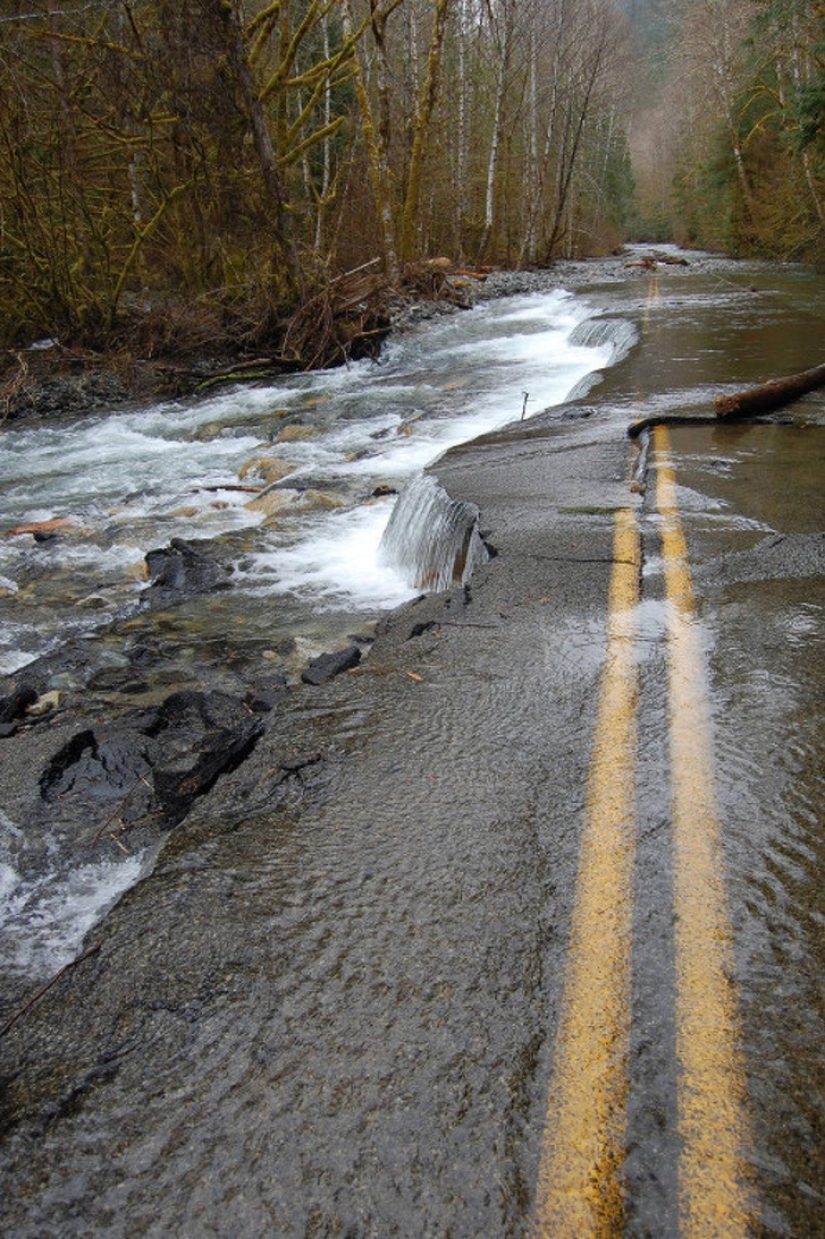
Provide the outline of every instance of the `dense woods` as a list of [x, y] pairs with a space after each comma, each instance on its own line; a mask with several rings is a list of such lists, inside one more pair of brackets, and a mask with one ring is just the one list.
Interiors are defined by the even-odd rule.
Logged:
[[617, 243], [629, 187], [626, 129], [627, 23], [608, 0], [275, 0], [269, 4], [222, 0], [16, 0], [1, 19], [3, 71], [0, 81], [0, 195], [3, 213], [0, 258], [0, 336], [7, 345], [46, 333], [81, 338], [116, 332], [119, 322], [156, 335], [160, 316], [181, 336], [226, 332], [253, 345], [289, 307], [317, 296], [341, 273], [377, 259], [391, 282], [430, 254], [467, 262], [547, 262], [558, 253]]
[[79, 343], [125, 339], [143, 351], [226, 338], [247, 349], [278, 334], [297, 347], [302, 321], [331, 314], [340, 275], [359, 268], [394, 285], [421, 277], [426, 259], [446, 254], [457, 265], [546, 265], [559, 257], [609, 251], [629, 235], [803, 256], [821, 254], [825, 216], [825, 0], [514, 0], [6, 0], [0, 16], [0, 347], [13, 348], [45, 335]]
[[821, 0], [696, 0], [686, 5], [670, 0], [631, 0], [626, 6], [638, 32], [650, 35], [646, 99], [637, 111], [632, 139], [639, 209], [636, 231], [739, 253], [759, 253], [775, 257], [825, 261], [825, 3]]

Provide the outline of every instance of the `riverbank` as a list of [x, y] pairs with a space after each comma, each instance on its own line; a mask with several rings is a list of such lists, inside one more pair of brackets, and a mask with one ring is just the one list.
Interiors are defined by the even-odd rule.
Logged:
[[489, 272], [462, 273], [446, 260], [436, 260], [411, 271], [399, 289], [389, 285], [372, 264], [335, 279], [293, 313], [247, 339], [239, 328], [199, 318], [198, 308], [168, 304], [165, 308], [133, 305], [124, 314], [120, 323], [93, 348], [74, 348], [56, 339], [44, 339], [0, 357], [0, 422], [35, 417], [75, 416], [112, 406], [208, 392], [223, 384], [260, 381], [286, 374], [338, 365], [367, 356], [377, 356], [384, 339], [393, 331], [432, 314], [450, 312], [473, 305], [473, 288], [487, 279]]
[[0, 426], [24, 420], [75, 417], [150, 401], [207, 393], [233, 383], [262, 383], [281, 375], [342, 364], [364, 356], [377, 357], [386, 338], [435, 317], [460, 312], [491, 299], [573, 285], [579, 287], [624, 278], [628, 273], [647, 274], [659, 265], [701, 263], [702, 256], [689, 259], [668, 247], [637, 247], [611, 257], [559, 262], [550, 268], [531, 271], [483, 270], [469, 271], [441, 258], [424, 265], [396, 290], [368, 271], [351, 273], [321, 297], [310, 300], [295, 319], [280, 326], [265, 349], [258, 340], [252, 350], [229, 338], [195, 332], [179, 324], [173, 311], [165, 322], [162, 314], [133, 311], [106, 347], [81, 350], [65, 346], [58, 340], [44, 340], [0, 356]]

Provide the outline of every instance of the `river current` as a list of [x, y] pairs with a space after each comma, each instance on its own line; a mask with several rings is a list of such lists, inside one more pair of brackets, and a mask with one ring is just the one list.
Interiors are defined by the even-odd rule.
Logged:
[[[677, 490], [697, 599], [696, 621], [715, 743], [716, 784], [752, 1126], [742, 1133], [743, 1168], [755, 1191], [754, 1234], [818, 1235], [825, 1196], [821, 1091], [823, 908], [823, 393], [812, 394], [771, 425], [720, 425], [712, 416], [714, 397], [821, 362], [825, 280], [806, 270], [688, 255], [689, 266], [625, 267], [636, 255], [557, 271], [543, 286], [424, 323], [390, 341], [378, 363], [71, 422], [6, 427], [3, 436], [0, 536], [4, 678], [60, 695], [55, 712], [0, 742], [0, 943], [1, 1229], [16, 1237], [206, 1235], [519, 1237], [535, 1233], [533, 1213], [560, 1014], [605, 636], [615, 510], [636, 506], [644, 540], [636, 655], [639, 671], [630, 1080], [622, 1187], [626, 1236], [682, 1234], [680, 1185], [668, 686], [660, 515], [627, 424], [660, 413], [705, 422], [671, 429]], [[221, 776], [172, 831], [139, 822], [105, 833], [121, 805], [93, 797], [105, 780], [100, 761], [73, 818], [70, 779], [95, 741], [104, 757], [130, 756], [169, 697], [234, 700], [281, 685], [243, 764]], [[391, 569], [383, 531], [409, 501], [413, 527], [433, 497], [426, 478], [475, 511], [489, 556], [464, 587], [419, 597], [397, 529]], [[223, 588], [151, 603], [143, 556], [183, 537], [221, 567]], [[316, 688], [298, 682], [308, 658], [352, 640], [363, 645], [363, 665]], [[63, 522], [52, 534], [11, 531], [49, 519]]]
[[[105, 698], [114, 685], [142, 705], [207, 675], [211, 685], [235, 692], [251, 664], [282, 668], [293, 678], [312, 657], [417, 593], [413, 570], [381, 554], [381, 539], [400, 491], [445, 450], [493, 428], [560, 403], [625, 354], [635, 338], [631, 325], [618, 320], [596, 331], [600, 299], [552, 289], [486, 301], [470, 311], [438, 317], [391, 339], [379, 359], [257, 386], [236, 386], [207, 397], [4, 430], [0, 458], [0, 675], [22, 674], [40, 658], [72, 647], [92, 653], [96, 673], [89, 678], [86, 654], [57, 668], [48, 686], [59, 693], [85, 690]], [[0, 967], [41, 979], [71, 960], [94, 921], [145, 872], [152, 859], [142, 854], [68, 866], [55, 839], [52, 864], [28, 874], [15, 822], [6, 819], [0, 837]], [[227, 571], [227, 588], [159, 611], [145, 609], [146, 553], [178, 537], [206, 547]], [[129, 676], [135, 649], [161, 652], [150, 676]], [[55, 530], [31, 531], [42, 522], [59, 522]]]
[[[378, 546], [399, 488], [446, 449], [501, 424], [563, 401], [588, 375], [617, 358], [619, 343], [576, 344], [576, 327], [599, 312], [598, 303], [560, 290], [501, 299], [423, 325], [390, 341], [378, 362], [362, 361], [340, 369], [290, 377], [266, 386], [236, 387], [212, 397], [151, 406], [64, 423], [5, 429], [0, 469], [0, 588], [4, 594], [0, 673], [11, 674], [69, 636], [88, 637], [133, 609], [143, 588], [144, 554], [175, 539], [219, 539], [231, 569], [231, 601], [214, 628], [230, 629], [240, 616], [264, 643], [279, 632], [297, 631], [310, 640], [320, 616], [334, 611], [371, 614], [408, 599], [414, 591], [402, 575], [379, 562]], [[35, 544], [30, 533], [12, 534], [16, 527], [53, 519], [65, 522], [58, 535]], [[276, 493], [256, 496], [274, 476]]]

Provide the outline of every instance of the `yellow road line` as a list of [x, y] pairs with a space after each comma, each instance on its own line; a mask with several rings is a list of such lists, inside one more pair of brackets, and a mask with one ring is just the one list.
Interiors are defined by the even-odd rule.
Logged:
[[656, 427], [654, 440], [657, 456], [657, 504], [662, 521], [662, 539], [668, 611], [670, 746], [675, 863], [676, 1047], [679, 1066], [678, 1095], [679, 1128], [682, 1141], [679, 1176], [682, 1239], [730, 1239], [751, 1234], [752, 1204], [742, 1159], [749, 1127], [733, 971], [732, 934], [725, 895], [719, 824], [715, 800], [710, 719], [686, 543], [678, 511], [669, 437], [665, 427]]
[[634, 648], [640, 572], [639, 533], [634, 513], [628, 509], [616, 513], [606, 656], [602, 679], [561, 1013], [538, 1182], [534, 1233], [554, 1239], [578, 1239], [621, 1234], [623, 1222], [623, 1199], [618, 1174], [623, 1161], [630, 1033], [633, 866], [635, 858], [635, 784], [638, 675]]

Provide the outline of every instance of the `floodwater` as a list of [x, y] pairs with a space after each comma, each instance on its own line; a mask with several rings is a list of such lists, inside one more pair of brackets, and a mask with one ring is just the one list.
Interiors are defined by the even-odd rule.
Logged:
[[716, 788], [721, 814], [752, 1127], [751, 1168], [758, 1187], [763, 1233], [794, 1236], [818, 1234], [825, 1211], [825, 1098], [822, 1091], [823, 975], [825, 960], [825, 893], [821, 881], [825, 819], [825, 768], [821, 757], [825, 733], [825, 422], [814, 407], [808, 422], [803, 413], [795, 425], [686, 430], [673, 434], [686, 521], [706, 644], [715, 744]]
[[[208, 647], [238, 640], [244, 651], [259, 656], [295, 634], [320, 649], [343, 626], [409, 599], [415, 591], [403, 575], [378, 560], [378, 548], [398, 490], [447, 448], [519, 416], [529, 392], [529, 413], [560, 402], [590, 373], [610, 364], [621, 354], [616, 341], [577, 345], [575, 328], [601, 310], [598, 302], [557, 289], [539, 295], [507, 298], [437, 320], [390, 341], [379, 360], [223, 392], [214, 396], [47, 425], [4, 428], [0, 482], [0, 604], [6, 599], [0, 636], [0, 673], [11, 674], [59, 644], [105, 638], [112, 625], [133, 618], [132, 634], [168, 642], [168, 662], [185, 662], [185, 650], [209, 658]], [[208, 607], [196, 604], [160, 621], [140, 622], [144, 554], [177, 538], [214, 541], [211, 550], [227, 567], [231, 588]], [[30, 533], [13, 536], [14, 528], [54, 518], [71, 524], [58, 537], [35, 544]], [[123, 631], [119, 628], [107, 660], [116, 669]]]
[[[358, 673], [291, 696], [244, 767], [227, 779], [169, 837], [150, 870], [86, 941], [99, 947], [1, 1037], [3, 1229], [9, 1235], [525, 1236], [531, 1233], [606, 624], [613, 508], [636, 502], [645, 552], [636, 654], [641, 672], [630, 1086], [623, 1182], [626, 1236], [680, 1234], [665, 623], [659, 522], [650, 493], [631, 499], [626, 423], [639, 416], [706, 411], [717, 394], [820, 362], [825, 283], [803, 271], [703, 260], [694, 270], [588, 276], [578, 296], [543, 303], [564, 339], [590, 319], [630, 324], [636, 344], [623, 356], [595, 343], [552, 387], [558, 400], [592, 368], [615, 362], [595, 389], [520, 431], [448, 453], [435, 470], [450, 493], [478, 504], [493, 557], [463, 589], [425, 599], [385, 627]], [[678, 496], [691, 559], [715, 744], [715, 774], [750, 1120], [742, 1155], [754, 1196], [754, 1234], [817, 1235], [825, 1207], [822, 1072], [825, 900], [822, 896], [825, 590], [822, 564], [825, 407], [816, 395], [799, 405], [791, 426], [693, 427], [671, 431]], [[289, 557], [308, 535], [276, 526], [271, 548], [232, 491], [220, 509], [202, 508], [232, 549], [253, 531], [249, 578], [271, 566], [261, 603], [278, 616]], [[426, 400], [432, 418], [456, 379], [467, 317], [425, 328], [417, 341], [432, 378], [406, 376], [395, 428]], [[260, 425], [244, 439], [227, 396], [233, 434], [209, 439], [228, 460], [211, 460], [216, 486], [261, 445]], [[296, 589], [312, 617], [330, 582], [303, 572]], [[416, 592], [403, 583], [370, 593], [361, 618]], [[537, 302], [530, 298], [482, 312], [534, 323]], [[40, 629], [33, 609], [7, 649], [34, 651]], [[488, 339], [469, 348], [462, 391], [493, 348]], [[393, 474], [394, 457], [370, 464], [364, 493]], [[529, 384], [517, 362], [506, 392], [540, 389], [542, 361]], [[192, 533], [191, 517], [150, 527], [152, 537]], [[275, 644], [256, 618], [246, 660]], [[468, 427], [474, 435], [506, 421], [501, 404]], [[185, 485], [177, 479], [156, 502], [165, 512]], [[392, 353], [377, 382], [400, 386]], [[361, 428], [342, 454], [357, 455], [372, 432]], [[24, 592], [20, 560], [2, 569]], [[459, 440], [440, 426], [435, 452]], [[37, 576], [33, 606], [49, 610]], [[187, 406], [180, 418], [215, 422]], [[336, 489], [349, 469], [335, 457]], [[348, 374], [310, 382], [349, 385]], [[344, 435], [339, 419], [321, 438]]]

